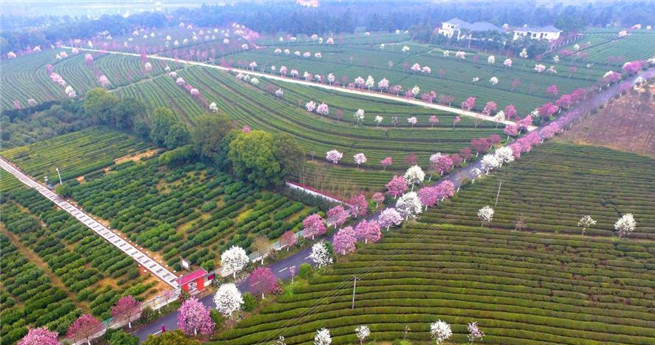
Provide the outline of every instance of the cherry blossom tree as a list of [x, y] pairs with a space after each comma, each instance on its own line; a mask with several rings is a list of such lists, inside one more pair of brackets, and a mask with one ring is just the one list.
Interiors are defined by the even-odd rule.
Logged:
[[50, 332], [46, 327], [37, 328], [29, 329], [28, 333], [22, 340], [18, 342], [18, 345], [62, 345], [58, 340], [58, 336], [57, 332]]
[[489, 82], [493, 88], [497, 83], [498, 85], [499, 79], [497, 77], [493, 76], [493, 77], [489, 79]]
[[366, 86], [368, 90], [370, 90], [375, 86], [375, 82], [374, 78], [370, 75], [366, 78], [365, 85]]
[[364, 153], [359, 153], [355, 155], [354, 156], [354, 160], [356, 164], [358, 167], [359, 168], [361, 164], [363, 164], [367, 162], [367, 159]]
[[383, 117], [378, 115], [375, 118], [375, 122], [377, 123], [376, 127], [379, 127], [380, 123], [383, 121]]
[[477, 215], [481, 222], [481, 228], [482, 226], [491, 224], [495, 212], [494, 209], [489, 206], [485, 206], [478, 211]]
[[533, 70], [537, 72], [537, 73], [541, 73], [547, 68], [542, 64], [535, 64], [535, 66]]
[[216, 306], [216, 309], [227, 318], [231, 317], [234, 312], [239, 311], [244, 303], [241, 292], [238, 289], [234, 283], [229, 283], [225, 284], [222, 284], [214, 295], [213, 300]]
[[343, 155], [344, 154], [336, 150], [331, 150], [326, 153], [326, 160], [327, 160], [335, 165], [342, 159]]
[[477, 324], [477, 322], [472, 322], [467, 324], [468, 336], [469, 341], [473, 344], [473, 342], [478, 341], [482, 341], [484, 336], [484, 331], [480, 330]]
[[429, 119], [429, 123], [430, 122], [432, 127], [436, 126], [435, 125], [439, 123], [439, 120], [437, 116], [433, 115], [431, 115]]
[[404, 176], [399, 176], [395, 175], [386, 185], [387, 192], [394, 197], [394, 199], [406, 192], [408, 188], [408, 182]]
[[360, 325], [355, 328], [355, 332], [357, 337], [360, 341], [360, 345], [362, 345], [364, 340], [370, 335], [370, 330], [368, 326], [364, 325]]
[[249, 260], [245, 250], [242, 248], [237, 246], [233, 246], [221, 254], [221, 266], [224, 272], [232, 273], [234, 278], [236, 278], [236, 274], [242, 270], [249, 262]]
[[421, 66], [417, 63], [415, 63], [411, 66], [410, 70], [414, 72], [419, 72], [421, 70]]
[[209, 335], [213, 333], [215, 325], [210, 316], [209, 308], [206, 307], [195, 298], [190, 298], [182, 303], [182, 304], [178, 311], [178, 320], [177, 325], [187, 336]]
[[386, 171], [386, 167], [387, 167], [393, 164], [393, 160], [391, 156], [389, 156], [380, 161], [380, 164], [383, 166], [383, 170]]
[[327, 104], [323, 103], [322, 103], [316, 108], [316, 112], [321, 115], [323, 116], [327, 116], [329, 113], [329, 108]]
[[314, 213], [303, 220], [303, 234], [304, 238], [310, 238], [312, 241], [316, 236], [320, 236], [326, 233], [326, 229], [323, 218], [319, 214]]
[[289, 268], [289, 272], [292, 279], [291, 281], [292, 285], [294, 282], [294, 278], [296, 274], [296, 266], [290, 266]]
[[279, 241], [282, 248], [286, 248], [287, 251], [292, 247], [296, 245], [297, 241], [297, 237], [293, 231], [289, 230], [282, 234]]
[[377, 193], [374, 193], [371, 199], [376, 205], [376, 209], [378, 208], [380, 203], [384, 202], [385, 198], [385, 197], [384, 193], [380, 192], [375, 192]]
[[489, 64], [495, 64], [495, 56], [491, 55], [487, 58], [488, 65]]
[[325, 243], [323, 242], [318, 242], [312, 246], [312, 251], [310, 255], [310, 259], [320, 268], [329, 264], [333, 263], [333, 259]]
[[510, 124], [506, 125], [503, 132], [507, 135], [507, 138], [508, 140], [511, 135], [513, 137], [518, 135], [518, 126], [516, 125], [515, 125]]
[[364, 120], [365, 115], [365, 111], [362, 109], [358, 109], [354, 114], [354, 118], [356, 122], [356, 123], [358, 126], [360, 122]]
[[553, 85], [548, 86], [546, 90], [546, 93], [551, 96], [557, 96], [559, 93], [557, 86], [553, 84]]
[[437, 343], [435, 344], [440, 344], [451, 337], [453, 333], [449, 324], [442, 320], [438, 320], [430, 325], [430, 332], [432, 339]]
[[417, 217], [417, 215], [421, 213], [423, 205], [422, 205], [417, 193], [412, 191], [405, 194], [400, 197], [396, 203], [396, 209], [401, 216], [406, 220], [413, 219]]
[[605, 73], [602, 79], [605, 82], [609, 84], [614, 83], [620, 80], [621, 76], [621, 74], [613, 71], [609, 71]]
[[362, 88], [365, 86], [365, 81], [361, 76], [357, 76], [359, 77], [355, 78], [354, 83], [357, 87], [361, 89]]
[[317, 331], [314, 338], [314, 345], [329, 345], [333, 342], [332, 341], [329, 329], [323, 328], [319, 330], [317, 330]]
[[468, 147], [467, 147], [460, 149], [459, 155], [463, 158], [464, 163], [468, 160], [472, 158], [472, 152], [470, 148]]
[[551, 102], [548, 102], [538, 107], [537, 110], [538, 115], [543, 118], [547, 118], [555, 114], [559, 109], [556, 105]]
[[355, 227], [355, 232], [357, 240], [364, 241], [365, 244], [369, 242], [369, 241], [373, 243], [377, 242], [381, 237], [380, 227], [377, 221], [373, 220], [371, 221], [363, 220]]
[[87, 345], [90, 345], [90, 341], [92, 336], [102, 331], [103, 329], [102, 323], [90, 314], [83, 314], [77, 319], [69, 326], [67, 336], [75, 341], [86, 340]]
[[388, 231], [391, 226], [397, 226], [401, 224], [403, 220], [402, 216], [399, 213], [395, 208], [388, 208], [382, 211], [378, 219], [379, 225], [384, 228]]
[[434, 206], [437, 203], [439, 198], [438, 199], [437, 190], [433, 187], [424, 187], [417, 191], [418, 198], [426, 211], [428, 207], [430, 207]]
[[476, 97], [468, 97], [465, 101], [461, 103], [461, 108], [464, 110], [470, 111], [475, 107]]
[[495, 155], [498, 160], [500, 164], [500, 168], [502, 165], [506, 163], [510, 163], [514, 161], [514, 157], [512, 149], [506, 146], [500, 148], [495, 151]]
[[333, 239], [333, 244], [335, 252], [340, 255], [345, 255], [349, 253], [354, 252], [356, 248], [356, 242], [357, 242], [355, 230], [351, 227], [346, 227], [337, 231]]
[[487, 174], [488, 174], [494, 169], [499, 168], [501, 164], [498, 158], [495, 154], [488, 154], [484, 155], [480, 162], [481, 162], [481, 167], [483, 171]]
[[316, 108], [316, 103], [313, 101], [308, 101], [310, 102], [306, 103], [305, 108], [308, 110], [306, 111], [313, 112]]
[[476, 153], [476, 157], [481, 153], [486, 153], [489, 149], [491, 145], [490, 144], [486, 139], [482, 138], [478, 138], [476, 139], [472, 139], [471, 142], [471, 146], [475, 149]]
[[590, 215], [584, 215], [579, 221], [577, 225], [578, 227], [582, 227], [582, 235], [584, 235], [586, 230], [597, 223], [596, 222]]
[[412, 116], [407, 119], [408, 123], [411, 124], [412, 128], [416, 124], [418, 120], [417, 121], [417, 117]]
[[112, 317], [116, 320], [122, 321], [125, 320], [128, 322], [128, 327], [131, 328], [131, 320], [141, 313], [141, 302], [135, 300], [132, 295], [127, 295], [118, 300], [115, 306], [111, 308]]
[[327, 225], [330, 226], [337, 227], [343, 225], [346, 221], [348, 217], [348, 213], [342, 205], [338, 205], [328, 210], [327, 215]]
[[368, 211], [368, 205], [365, 197], [363, 194], [359, 194], [352, 197], [348, 202], [350, 206], [349, 213], [355, 218], [361, 217], [366, 215]]
[[619, 239], [620, 238], [625, 235], [626, 236], [630, 234], [635, 230], [636, 226], [636, 221], [631, 213], [627, 213], [618, 219], [614, 225], [614, 227], [618, 234]]
[[385, 78], [384, 78], [378, 82], [378, 89], [383, 90], [387, 90], [389, 87], [389, 80]]
[[411, 185], [413, 191], [414, 186], [423, 183], [423, 182], [425, 178], [425, 174], [423, 170], [417, 165], [414, 165], [409, 168], [408, 169], [404, 175], [405, 179], [406, 179], [408, 184]]
[[249, 283], [251, 291], [260, 293], [263, 300], [266, 294], [274, 292], [278, 289], [278, 282], [277, 278], [273, 273], [270, 268], [266, 267], [257, 267], [249, 277]]

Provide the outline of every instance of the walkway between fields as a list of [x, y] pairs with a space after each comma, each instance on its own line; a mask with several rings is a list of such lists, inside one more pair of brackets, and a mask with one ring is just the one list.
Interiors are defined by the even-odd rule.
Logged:
[[[158, 60], [217, 69], [224, 71], [234, 71], [259, 77], [290, 83], [326, 89], [334, 91], [358, 95], [410, 104], [452, 113], [485, 121], [502, 123], [506, 125], [513, 125], [516, 123], [508, 120], [500, 121], [496, 121], [493, 117], [470, 111], [463, 110], [458, 108], [432, 103], [428, 103], [418, 99], [394, 96], [386, 93], [365, 90], [351, 89], [329, 85], [322, 84], [270, 74], [243, 69], [228, 67], [193, 61], [188, 61], [154, 55], [147, 55], [147, 58]], [[141, 54], [84, 48], [77, 48], [78, 50], [136, 57], [141, 57]], [[528, 131], [536, 130], [536, 126], [529, 126]], [[74, 47], [63, 46], [62, 48], [71, 49]]]
[[82, 210], [61, 198], [56, 194], [16, 168], [7, 160], [3, 157], [0, 157], [0, 167], [17, 178], [21, 182], [27, 186], [36, 190], [59, 207], [77, 219], [94, 232], [132, 258], [139, 264], [150, 271], [157, 277], [175, 289], [178, 289], [177, 276], [131, 244], [83, 212]]

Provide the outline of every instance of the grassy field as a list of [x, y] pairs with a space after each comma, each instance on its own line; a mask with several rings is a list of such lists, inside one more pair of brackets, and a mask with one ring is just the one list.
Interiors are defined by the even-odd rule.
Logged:
[[[653, 239], [653, 160], [607, 149], [550, 143], [536, 149], [495, 177], [487, 177], [464, 189], [453, 200], [421, 216], [420, 222], [406, 225], [399, 231], [385, 232], [383, 242], [360, 247], [357, 252], [304, 282], [289, 286], [276, 302], [216, 337], [214, 344], [248, 344], [269, 343], [282, 334], [288, 344], [310, 344], [317, 328], [330, 328], [334, 344], [356, 343], [354, 327], [366, 323], [371, 329], [371, 340], [386, 341], [403, 338], [405, 325], [410, 328], [406, 339], [429, 341], [429, 323], [441, 319], [453, 325], [453, 343], [466, 343], [466, 324], [476, 320], [485, 333], [484, 344], [649, 344], [655, 336], [655, 321], [652, 311], [655, 306], [655, 243]], [[634, 212], [639, 228], [633, 236], [619, 240], [612, 236], [612, 225], [621, 213]], [[491, 228], [481, 228], [475, 214], [480, 207], [493, 203], [500, 178], [505, 181]], [[576, 225], [579, 218], [588, 213], [599, 222], [582, 237]], [[529, 217], [525, 231], [513, 231], [516, 216], [520, 211]], [[351, 309], [353, 275], [357, 276], [356, 307]], [[607, 161], [617, 162], [609, 168]]]
[[[615, 29], [589, 29], [584, 32], [583, 39], [576, 43], [582, 46], [581, 52], [588, 54], [586, 61], [597, 64], [606, 64], [620, 68], [626, 62], [636, 60], [644, 60], [655, 57], [655, 48], [652, 43], [655, 38], [655, 32], [646, 30], [633, 30], [626, 37], [619, 38], [619, 30]], [[572, 50], [573, 44], [563, 48]]]
[[26, 327], [45, 326], [64, 335], [68, 326], [81, 313], [91, 313], [102, 320], [110, 317], [110, 309], [121, 296], [130, 294], [140, 299], [153, 295], [161, 288], [157, 280], [141, 273], [132, 259], [96, 235], [89, 229], [36, 192], [23, 186], [12, 176], [2, 171], [0, 178], [3, 188], [0, 205], [0, 244], [2, 248], [2, 285], [0, 289], [2, 308], [2, 344], [13, 344], [27, 332]]

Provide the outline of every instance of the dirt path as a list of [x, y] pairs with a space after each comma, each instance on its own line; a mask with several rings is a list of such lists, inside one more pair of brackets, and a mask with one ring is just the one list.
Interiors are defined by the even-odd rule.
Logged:
[[147, 158], [152, 156], [156, 154], [160, 150], [156, 149], [152, 149], [139, 153], [125, 156], [115, 159], [114, 163], [117, 165], [132, 160], [130, 161], [138, 162], [143, 158]]

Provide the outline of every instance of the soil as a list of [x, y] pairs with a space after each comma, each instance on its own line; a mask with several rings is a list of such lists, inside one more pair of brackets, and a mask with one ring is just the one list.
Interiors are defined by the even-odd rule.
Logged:
[[114, 163], [117, 165], [131, 160], [131, 161], [138, 162], [143, 158], [151, 157], [152, 156], [158, 152], [158, 149], [151, 149], [137, 154], [125, 156], [123, 157], [117, 158]]
[[632, 90], [616, 99], [611, 100], [606, 106], [595, 114], [590, 114], [579, 123], [575, 125], [562, 136], [564, 140], [573, 142], [577, 144], [602, 146], [622, 151], [640, 154], [655, 158], [655, 95], [655, 84], [653, 84], [636, 90]]

